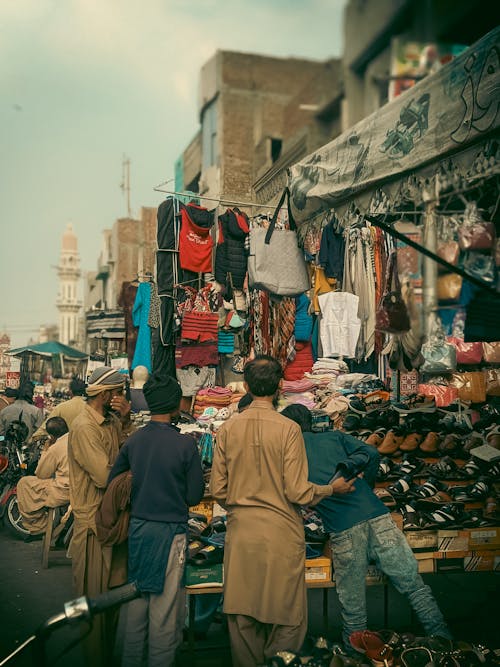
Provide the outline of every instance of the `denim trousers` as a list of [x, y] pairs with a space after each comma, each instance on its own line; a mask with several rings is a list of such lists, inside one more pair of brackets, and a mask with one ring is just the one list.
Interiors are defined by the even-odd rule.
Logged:
[[167, 667], [174, 664], [176, 650], [181, 642], [185, 618], [185, 589], [181, 587], [184, 571], [186, 543], [186, 534], [177, 534], [173, 540], [165, 573], [165, 584], [162, 594], [145, 593], [139, 598], [130, 602], [124, 607], [123, 612], [126, 616], [121, 667], [137, 667], [144, 664], [150, 667]]
[[424, 582], [418, 571], [417, 561], [403, 534], [387, 513], [378, 517], [365, 521], [339, 533], [331, 533], [330, 538], [337, 593], [340, 601], [343, 625], [342, 636], [345, 645], [349, 647], [349, 637], [352, 632], [367, 629], [366, 594], [366, 585], [365, 581], [368, 563], [373, 562], [387, 576], [398, 592], [406, 595], [411, 606], [415, 612], [427, 635], [435, 635], [452, 638], [431, 590]]

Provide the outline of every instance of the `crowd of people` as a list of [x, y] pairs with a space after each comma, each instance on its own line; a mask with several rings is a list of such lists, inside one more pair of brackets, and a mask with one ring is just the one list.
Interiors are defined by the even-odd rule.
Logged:
[[[218, 429], [210, 482], [210, 495], [228, 512], [224, 554], [224, 612], [227, 619], [233, 662], [238, 667], [261, 665], [279, 650], [300, 651], [309, 625], [304, 573], [305, 547], [303, 522], [298, 509], [302, 506], [315, 506], [330, 536], [337, 588], [342, 611], [344, 649], [349, 653], [351, 633], [366, 629], [365, 575], [369, 561], [375, 561], [400, 592], [405, 594], [427, 634], [450, 638], [450, 632], [430, 590], [419, 575], [414, 555], [385, 507], [372, 491], [378, 464], [376, 449], [340, 431], [312, 432], [310, 411], [302, 405], [291, 405], [278, 414], [276, 406], [282, 380], [282, 366], [272, 357], [260, 356], [247, 363], [243, 372], [247, 395], [240, 401], [239, 410]], [[72, 381], [72, 398], [56, 407], [45, 422], [24, 389], [0, 413], [3, 428], [14, 418], [26, 420], [31, 436], [47, 435], [48, 439], [34, 477], [25, 477], [19, 484], [19, 504], [25, 524], [35, 536], [45, 530], [46, 508], [70, 502], [74, 519], [71, 548], [74, 594], [93, 597], [117, 584], [136, 582], [142, 596], [123, 606], [123, 629], [120, 653], [123, 667], [147, 664], [151, 667], [173, 665], [185, 620], [184, 574], [189, 508], [201, 501], [205, 489], [202, 465], [195, 438], [177, 429], [182, 392], [176, 379], [155, 374], [144, 383], [140, 394], [151, 414], [149, 423], [136, 430], [130, 418], [131, 404], [125, 396], [125, 376], [106, 366], [95, 369], [86, 386], [80, 381]], [[95, 617], [91, 633], [83, 640], [87, 664], [112, 665], [118, 617], [114, 611]], [[126, 497], [131, 505], [124, 524], [124, 514], [116, 511]], [[102, 524], [112, 527], [102, 539]], [[128, 568], [123, 560], [124, 536]]]

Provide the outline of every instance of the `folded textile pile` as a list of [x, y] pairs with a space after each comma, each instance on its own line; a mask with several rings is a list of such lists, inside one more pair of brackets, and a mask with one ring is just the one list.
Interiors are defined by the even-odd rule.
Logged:
[[350, 371], [347, 365], [343, 360], [324, 357], [320, 357], [316, 361], [313, 366], [311, 371], [304, 374], [305, 377], [313, 380], [322, 386], [324, 386], [336, 379], [338, 375]]
[[208, 387], [200, 390], [196, 395], [193, 411], [193, 416], [196, 418], [202, 415], [206, 408], [211, 407], [218, 409], [229, 406], [231, 402], [232, 393], [229, 388], [217, 387]]

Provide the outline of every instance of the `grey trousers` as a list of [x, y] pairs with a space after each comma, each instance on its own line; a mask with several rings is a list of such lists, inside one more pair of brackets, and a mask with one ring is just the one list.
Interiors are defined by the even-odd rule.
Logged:
[[307, 629], [307, 613], [304, 613], [303, 622], [298, 626], [288, 626], [264, 624], [251, 617], [242, 615], [227, 615], [228, 627], [230, 638], [233, 667], [255, 667], [263, 663], [278, 651], [283, 650], [296, 651], [300, 650], [304, 641]]
[[124, 623], [124, 635], [122, 659], [122, 667], [140, 667], [144, 665], [151, 667], [167, 667], [174, 664], [176, 650], [181, 642], [185, 618], [185, 589], [181, 587], [185, 561], [186, 534], [175, 535], [173, 540], [166, 569], [164, 591], [160, 594], [145, 593], [141, 598], [132, 601], [125, 606], [122, 611], [126, 616]]

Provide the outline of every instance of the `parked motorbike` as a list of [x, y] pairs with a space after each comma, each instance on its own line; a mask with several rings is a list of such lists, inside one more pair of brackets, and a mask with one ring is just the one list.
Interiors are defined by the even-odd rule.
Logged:
[[11, 533], [18, 537], [25, 537], [29, 535], [29, 531], [23, 526], [22, 520], [17, 501], [17, 483], [22, 476], [34, 474], [40, 455], [43, 442], [41, 441], [32, 445], [27, 445], [28, 428], [22, 420], [22, 414], [18, 420], [13, 421], [9, 426], [5, 435], [0, 442], [0, 516]]

